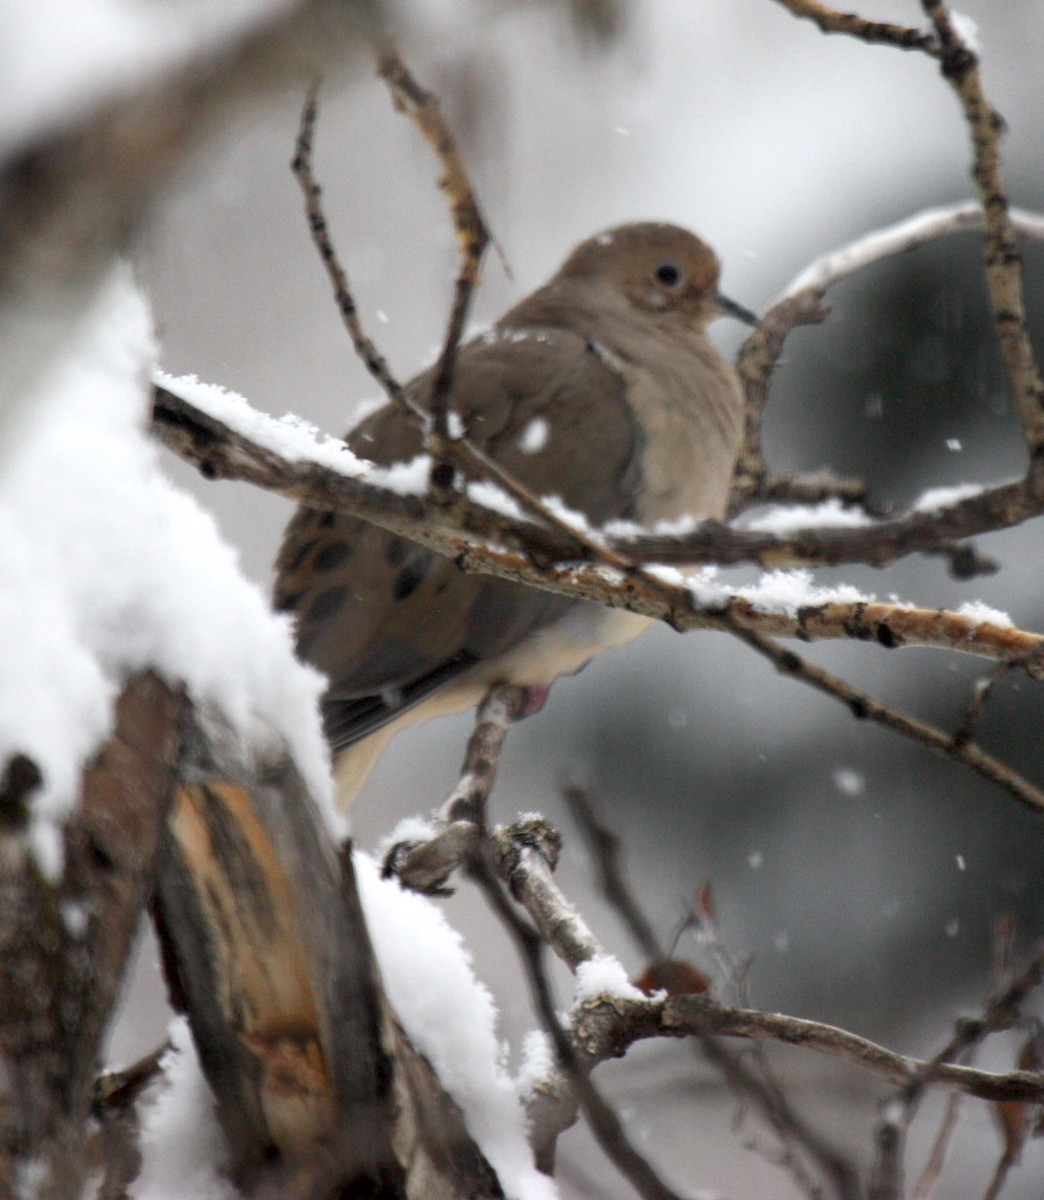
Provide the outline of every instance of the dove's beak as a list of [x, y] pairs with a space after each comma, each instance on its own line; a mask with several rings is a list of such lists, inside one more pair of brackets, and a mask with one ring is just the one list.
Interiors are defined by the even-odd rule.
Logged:
[[752, 312], [719, 292], [715, 292], [713, 300], [721, 315], [733, 317], [747, 324], [756, 327], [760, 324], [759, 318]]

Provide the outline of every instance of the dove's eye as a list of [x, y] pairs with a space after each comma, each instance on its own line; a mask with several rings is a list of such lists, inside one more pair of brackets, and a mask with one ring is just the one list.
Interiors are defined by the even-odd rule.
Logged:
[[659, 284], [671, 290], [677, 290], [684, 285], [684, 274], [674, 262], [666, 261], [659, 264], [654, 271], [654, 277]]

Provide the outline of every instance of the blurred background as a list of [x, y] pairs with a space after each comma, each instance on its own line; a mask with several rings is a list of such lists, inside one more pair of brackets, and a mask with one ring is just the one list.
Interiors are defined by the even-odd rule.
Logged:
[[[714, 633], [679, 635], [662, 628], [557, 685], [544, 712], [512, 732], [494, 797], [494, 819], [540, 810], [566, 837], [560, 880], [599, 936], [636, 974], [643, 966], [621, 923], [595, 891], [589, 858], [560, 798], [561, 780], [582, 769], [597, 779], [602, 818], [622, 837], [633, 886], [660, 937], [670, 942], [700, 881], [712, 881], [722, 931], [736, 957], [748, 956], [752, 1004], [838, 1024], [910, 1054], [930, 1056], [949, 1035], [955, 1014], [978, 1007], [989, 979], [993, 928], [1002, 914], [1016, 917], [1021, 947], [1042, 935], [1044, 828], [1004, 793], [882, 731], [856, 723], [842, 707], [779, 677], [749, 651]], [[759, 310], [813, 257], [922, 208], [972, 197], [969, 139], [954, 97], [927, 58], [822, 35], [768, 0], [653, 0], [620, 8], [615, 29], [591, 30], [556, 6], [429, 2], [408, 6], [401, 33], [404, 58], [440, 99], [460, 139], [488, 219], [514, 275], [490, 253], [475, 318], [488, 320], [544, 279], [579, 238], [622, 220], [660, 218], [691, 226], [720, 250], [726, 293]], [[988, 319], [978, 237], [966, 234], [872, 269], [835, 290], [829, 322], [793, 335], [773, 388], [765, 436], [774, 469], [803, 471], [825, 465], [869, 478], [876, 499], [903, 505], [928, 486], [1001, 480], [1024, 470], [1020, 435]], [[302, 96], [291, 91], [277, 108], [238, 127], [179, 181], [140, 250], [140, 272], [154, 305], [165, 369], [222, 383], [276, 416], [290, 410], [337, 434], [375, 391], [343, 332], [288, 169]], [[431, 360], [442, 336], [457, 264], [455, 242], [430, 151], [365, 64], [324, 93], [316, 163], [333, 232], [367, 325], [402, 379]], [[712, 1069], [680, 1045], [645, 1046], [598, 1074], [642, 1144], [677, 1186], [741, 1198], [795, 1195], [790, 1178], [770, 1162], [771, 1139], [749, 1119], [732, 1133], [735, 1105]], [[961, 0], [977, 27], [989, 94], [1009, 122], [1005, 159], [1013, 203], [1044, 210], [1039, 114], [1044, 108], [1044, 4], [1039, 0]], [[960, 584], [937, 559], [913, 559], [885, 572], [852, 567], [818, 576], [931, 607], [978, 599], [1006, 611], [1021, 628], [1043, 629], [1039, 524], [979, 540], [1001, 573]], [[986, 664], [950, 654], [862, 645], [812, 646], [807, 655], [883, 699], [952, 729]], [[373, 848], [403, 815], [428, 812], [451, 788], [471, 722], [464, 717], [407, 734], [394, 743], [353, 815], [360, 844]], [[776, 1056], [795, 1100], [846, 1150], [866, 1162], [880, 1081], [793, 1051]], [[168, 471], [212, 512], [251, 576], [264, 588], [290, 505], [245, 486], [208, 483], [166, 455]], [[533, 1019], [521, 980], [493, 923], [466, 893], [447, 903], [501, 1007], [511, 1063]], [[983, 744], [1037, 781], [1044, 780], [1041, 689], [1015, 677], [1000, 685], [980, 726]], [[966, 1101], [942, 1195], [981, 1196], [1002, 1144], [985, 1104]], [[111, 1052], [120, 1060], [151, 1047], [166, 1020], [149, 942]], [[566, 1196], [631, 1194], [578, 1130], [562, 1138], [560, 1176]], [[1035, 329], [1044, 332], [1044, 248], [1026, 247], [1028, 300]], [[1044, 1150], [1035, 1144], [1004, 1195], [1040, 1196]], [[862, 15], [918, 24], [920, 4], [860, 2]], [[980, 1062], [1008, 1069], [1018, 1037], [993, 1038]], [[922, 1148], [938, 1126], [934, 1099], [916, 1125]], [[731, 351], [743, 332], [722, 322], [714, 334]], [[689, 934], [677, 951], [709, 965]]]

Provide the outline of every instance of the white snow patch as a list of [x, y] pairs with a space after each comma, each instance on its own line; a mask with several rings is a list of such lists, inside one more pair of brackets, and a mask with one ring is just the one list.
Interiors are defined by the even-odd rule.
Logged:
[[556, 1057], [551, 1037], [543, 1030], [530, 1030], [523, 1039], [520, 1065], [516, 1078], [516, 1086], [520, 1099], [524, 1103], [531, 1097], [539, 1086], [552, 1078], [556, 1069]]
[[20, 751], [38, 762], [45, 782], [33, 799], [32, 843], [41, 868], [53, 878], [61, 867], [60, 830], [78, 795], [83, 764], [111, 732], [113, 701], [129, 675], [153, 667], [169, 680], [183, 682], [200, 711], [218, 713], [248, 749], [264, 751], [277, 731], [285, 738], [333, 829], [343, 830], [332, 804], [328, 758], [317, 715], [322, 678], [295, 660], [289, 619], [273, 616], [262, 593], [241, 576], [234, 553], [222, 542], [211, 517], [159, 473], [157, 446], [143, 430], [154, 347], [147, 307], [122, 266], [101, 289], [64, 356], [41, 381], [22, 444], [0, 484], [0, 557], [6, 568], [0, 598], [0, 661], [4, 666], [4, 686], [0, 690], [0, 760]]
[[736, 595], [749, 601], [755, 609], [769, 613], [781, 613], [796, 618], [799, 609], [826, 605], [831, 603], [848, 604], [871, 601], [873, 597], [865, 594], [853, 586], [843, 584], [836, 587], [820, 587], [813, 582], [811, 572], [804, 570], [770, 572], [763, 576], [756, 584], [736, 589]]
[[68, 934], [74, 938], [82, 938], [86, 932], [90, 916], [90, 909], [87, 905], [70, 901], [65, 903], [60, 907], [62, 922]]
[[203, 1076], [186, 1019], [178, 1016], [169, 1024], [168, 1033], [173, 1049], [161, 1060], [166, 1084], [155, 1103], [143, 1109], [141, 1144], [143, 1169], [132, 1190], [137, 1200], [179, 1200], [190, 1195], [196, 1200], [232, 1200], [241, 1194], [219, 1172], [225, 1156], [224, 1139], [214, 1115], [214, 1098]]
[[[678, 567], [658, 564], [654, 564], [646, 567], [646, 573], [671, 587], [684, 587], [687, 583], [691, 585], [694, 581], [687, 579], [685, 574]], [[710, 587], [710, 573], [714, 572], [715, 568], [708, 568], [707, 572], [700, 572], [699, 577], [701, 581], [705, 573], [709, 576], [707, 582]], [[725, 588], [719, 588], [720, 593], [724, 594]]]
[[845, 506], [835, 497], [813, 506], [774, 506], [751, 520], [746, 527], [751, 531], [769, 533], [782, 537], [788, 536], [798, 530], [821, 528], [854, 528], [867, 526], [873, 523], [870, 517], [860, 509]]
[[676, 518], [659, 520], [651, 526], [641, 524], [632, 520], [618, 519], [611, 520], [604, 525], [603, 532], [608, 536], [615, 538], [637, 538], [650, 535], [660, 537], [683, 537], [695, 531], [707, 518], [701, 514], [687, 514]]
[[571, 529], [576, 531], [595, 541], [602, 542], [601, 531], [591, 524], [584, 513], [566, 505], [560, 496], [553, 495], [541, 497], [541, 503], [549, 513]]
[[865, 778], [861, 772], [849, 767], [837, 767], [833, 773], [832, 778], [835, 785], [840, 792], [846, 796], [855, 797], [862, 795], [865, 790]]
[[955, 31], [971, 52], [977, 55], [981, 54], [981, 45], [978, 26], [973, 18], [963, 13], [951, 11], [950, 18]]
[[527, 520], [517, 501], [498, 485], [489, 481], [481, 480], [468, 482], [466, 489], [467, 497], [474, 503], [492, 512], [498, 513], [512, 520]]
[[252, 407], [244, 397], [219, 385], [202, 382], [195, 375], [173, 376], [157, 368], [153, 373], [155, 382], [226, 425], [249, 440], [291, 462], [308, 462], [328, 467], [350, 477], [366, 478], [379, 470], [371, 463], [353, 454], [342, 440], [322, 433], [317, 427], [296, 415], [288, 413], [281, 418], [275, 418]]
[[441, 830], [442, 826], [432, 819], [428, 819], [417, 816], [412, 816], [401, 819], [388, 834], [379, 840], [378, 851], [382, 858], [395, 846], [401, 843], [408, 843], [414, 845], [422, 845], [434, 839]]
[[957, 610], [958, 615], [964, 616], [976, 622], [993, 625], [1002, 628], [1014, 628], [1014, 623], [1009, 615], [980, 601], [970, 601], [961, 604]]
[[537, 453], [544, 449], [547, 443], [549, 435], [549, 427], [546, 419], [538, 417], [531, 420], [523, 431], [518, 444], [521, 451], [526, 454], [532, 454]]
[[424, 897], [403, 890], [396, 881], [383, 881], [373, 860], [358, 851], [354, 857], [362, 902], [389, 1000], [417, 1049], [429, 1059], [443, 1085], [461, 1107], [467, 1127], [494, 1168], [507, 1195], [515, 1200], [556, 1200], [558, 1193], [553, 1181], [536, 1169], [527, 1139], [526, 1122], [514, 1081], [502, 1065], [502, 1050], [496, 1036], [496, 1012], [490, 992], [475, 977], [460, 934], [449, 925], [441, 910]]
[[936, 487], [928, 489], [919, 496], [912, 506], [911, 511], [920, 512], [932, 512], [949, 507], [963, 500], [979, 494], [984, 490], [981, 484], [966, 483], [957, 485]]
[[576, 972], [576, 986], [575, 999], [578, 1004], [604, 997], [643, 1001], [648, 998], [631, 983], [621, 963], [612, 955], [602, 954], [580, 964]]
[[746, 600], [757, 611], [796, 618], [800, 609], [825, 606], [832, 603], [847, 604], [872, 602], [875, 598], [850, 585], [841, 584], [835, 587], [822, 587], [814, 583], [811, 572], [804, 569], [765, 573], [755, 584], [735, 587], [719, 582], [719, 569], [715, 566], [706, 566], [695, 572], [684, 572], [674, 566], [654, 565], [646, 568], [648, 573], [668, 585], [678, 587], [687, 586], [697, 607], [709, 611], [720, 610], [735, 598]]
[[387, 468], [369, 466], [366, 475], [367, 481], [401, 495], [423, 495], [427, 490], [431, 467], [431, 461], [429, 455], [421, 454], [406, 462], [394, 464]]

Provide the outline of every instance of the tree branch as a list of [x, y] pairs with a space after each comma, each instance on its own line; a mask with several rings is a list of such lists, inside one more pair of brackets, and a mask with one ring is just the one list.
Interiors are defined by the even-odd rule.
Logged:
[[1032, 346], [1025, 314], [1022, 265], [1006, 191], [1000, 155], [1000, 140], [1004, 130], [1004, 120], [991, 104], [983, 87], [978, 58], [958, 33], [944, 0], [922, 0], [922, 7], [933, 24], [941, 47], [941, 72], [955, 92], [963, 110], [973, 144], [973, 174], [985, 216], [985, 259], [986, 279], [1002, 354], [1016, 399], [1030, 462], [1030, 479], [1036, 483], [1038, 493], [1044, 492], [1044, 383]]
[[[806, 605], [789, 612], [775, 611], [711, 584], [701, 605], [679, 572], [652, 573], [557, 561], [569, 553], [557, 531], [507, 518], [461, 497], [451, 511], [416, 494], [404, 494], [364, 480], [369, 467], [344, 451], [348, 464], [344, 473], [320, 464], [331, 457], [316, 443], [313, 459], [300, 452], [293, 460], [277, 449], [286, 428], [245, 406], [237, 420], [241, 430], [161, 386], [155, 390], [152, 424], [166, 446], [210, 478], [243, 480], [315, 507], [355, 515], [454, 559], [462, 570], [504, 578], [662, 620], [678, 630], [748, 628], [773, 636], [791, 636], [807, 641], [842, 638], [874, 641], [883, 646], [937, 646], [1017, 664], [1037, 678], [1044, 670], [1034, 653], [1041, 642], [1040, 635], [994, 626], [960, 614], [867, 602]], [[683, 543], [693, 561], [776, 563], [772, 549], [784, 543], [770, 535], [740, 533], [709, 521], [682, 543], [674, 539], [617, 540], [630, 557], [646, 556], [659, 562], [679, 559]], [[916, 514], [909, 525], [927, 528], [935, 521], [948, 531], [951, 514], [974, 510], [982, 521], [995, 505], [985, 493], [937, 513]], [[1020, 492], [1018, 484], [1002, 490], [1010, 503]], [[589, 530], [586, 540], [598, 546], [599, 536]], [[849, 531], [822, 531], [843, 538]], [[824, 561], [839, 561], [831, 549]]]
[[0, 789], [0, 1073], [4, 1083], [0, 1114], [0, 1192], [12, 1195], [21, 1190], [15, 1182], [30, 1175], [37, 1180], [33, 1194], [44, 1200], [69, 1200], [80, 1196], [89, 1168], [84, 1149], [99, 1056], [152, 880], [182, 741], [183, 699], [150, 673], [129, 680], [116, 703], [114, 734], [83, 772], [80, 803], [65, 825], [62, 873], [57, 879], [48, 879], [38, 863], [31, 838], [32, 796], [43, 780], [38, 768], [22, 755], [7, 763]]
[[823, 33], [841, 33], [856, 37], [871, 44], [882, 44], [905, 50], [919, 50], [932, 54], [938, 54], [936, 39], [920, 30], [900, 25], [869, 20], [854, 14], [840, 12], [817, 0], [775, 0], [795, 16], [813, 21]]

